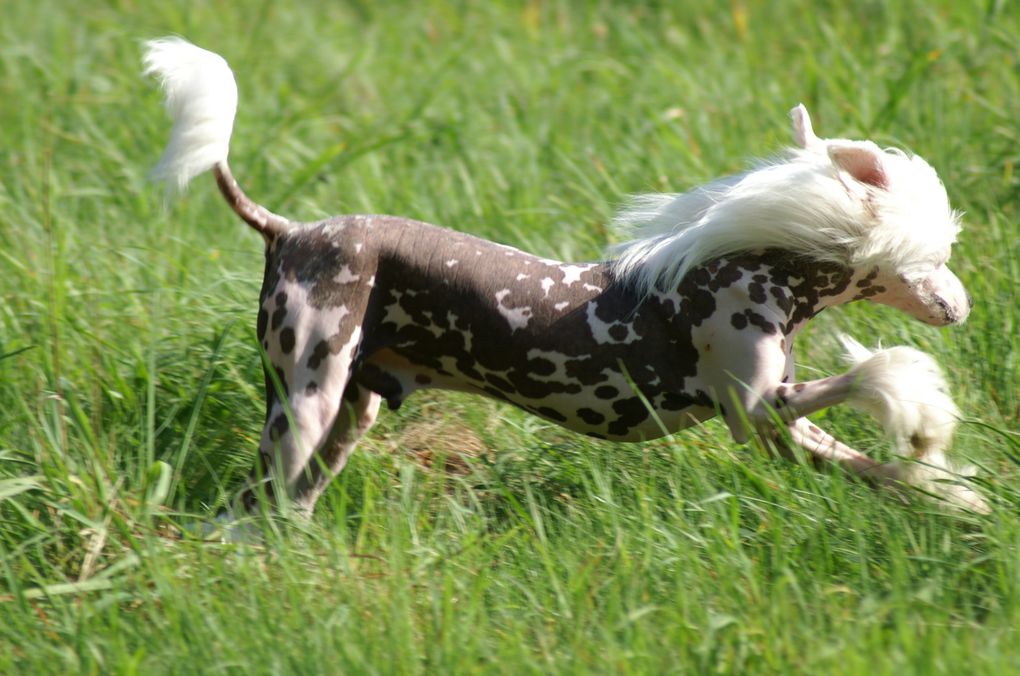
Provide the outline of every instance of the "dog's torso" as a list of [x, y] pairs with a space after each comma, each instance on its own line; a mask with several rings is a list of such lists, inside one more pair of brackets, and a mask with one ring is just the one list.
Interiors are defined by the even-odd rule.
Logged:
[[[789, 356], [789, 339], [819, 300], [796, 297], [787, 268], [762, 255], [733, 256], [696, 269], [676, 291], [639, 298], [631, 286], [614, 279], [607, 263], [570, 264], [546, 259], [462, 233], [407, 219], [381, 216], [347, 216], [297, 228], [275, 242], [267, 254], [267, 271], [261, 298], [259, 337], [278, 373], [291, 375], [284, 389], [314, 391], [331, 377], [331, 359], [351, 363], [350, 373], [337, 374], [382, 395], [393, 409], [417, 388], [435, 387], [487, 394], [588, 436], [618, 440], [654, 439], [711, 417], [726, 406], [717, 399], [717, 383], [703, 376], [754, 356], [735, 350], [720, 354], [733, 330], [776, 336]], [[816, 272], [805, 288], [839, 291], [839, 278], [819, 287]]]

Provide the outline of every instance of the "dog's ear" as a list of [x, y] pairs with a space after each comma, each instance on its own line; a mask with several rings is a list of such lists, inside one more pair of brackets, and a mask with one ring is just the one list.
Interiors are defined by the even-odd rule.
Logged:
[[829, 157], [836, 167], [846, 172], [859, 182], [886, 190], [889, 184], [888, 176], [883, 163], [883, 152], [872, 142], [830, 142], [827, 149]]
[[814, 134], [809, 114], [806, 108], [803, 104], [799, 104], [789, 112], [793, 126], [793, 134], [794, 140], [797, 146], [803, 149], [809, 149], [816, 146], [820, 143], [820, 139]]

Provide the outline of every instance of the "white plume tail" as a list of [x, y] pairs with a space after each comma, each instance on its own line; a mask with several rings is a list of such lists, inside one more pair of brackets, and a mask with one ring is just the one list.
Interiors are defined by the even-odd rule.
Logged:
[[174, 123], [169, 142], [159, 162], [152, 172], [154, 178], [166, 182], [168, 189], [182, 191], [192, 178], [226, 161], [238, 97], [233, 73], [223, 58], [177, 37], [168, 37], [147, 42], [144, 58], [145, 74], [154, 76], [159, 80], [165, 96], [165, 105]]
[[974, 475], [972, 467], [956, 468], [946, 456], [959, 418], [959, 411], [949, 394], [948, 385], [938, 365], [931, 356], [913, 348], [901, 346], [886, 349], [870, 350], [844, 334], [841, 340], [853, 365], [854, 388], [848, 400], [851, 405], [874, 416], [895, 440], [897, 454], [912, 461], [894, 464], [895, 479], [918, 487], [943, 499], [944, 506], [984, 513], [990, 511], [983, 498], [969, 484], [960, 481], [960, 477]]

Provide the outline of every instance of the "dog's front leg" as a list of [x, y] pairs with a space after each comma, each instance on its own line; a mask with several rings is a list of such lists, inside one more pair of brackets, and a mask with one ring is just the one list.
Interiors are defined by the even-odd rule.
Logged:
[[[791, 443], [803, 450], [818, 468], [837, 467], [876, 485], [891, 485], [897, 477], [894, 465], [880, 463], [841, 442], [805, 418], [799, 418], [788, 423], [785, 430]], [[774, 428], [760, 432], [766, 444], [774, 444], [781, 450], [781, 454], [792, 459], [796, 458], [786, 446], [786, 440], [781, 431]]]
[[[896, 482], [911, 484], [939, 497], [946, 507], [986, 513], [989, 508], [981, 496], [970, 486], [957, 480], [961, 472], [946, 457], [959, 413], [948, 394], [948, 387], [934, 359], [912, 348], [900, 347], [871, 351], [845, 339], [855, 365], [847, 373], [807, 382], [766, 384], [760, 373], [755, 388], [744, 388], [741, 402], [746, 406], [746, 418], [764, 439], [776, 441], [775, 422], [785, 423], [792, 442], [821, 464], [835, 464], [877, 485], [889, 485]], [[880, 463], [844, 445], [808, 421], [805, 416], [840, 403], [847, 403], [874, 416], [894, 440], [896, 453], [912, 461]], [[747, 437], [745, 422], [743, 430], [736, 428], [739, 410], [726, 418], [736, 438]]]
[[[778, 449], [783, 458], [793, 459], [781, 429], [777, 429], [777, 424], [786, 430], [790, 442], [806, 452], [818, 467], [835, 466], [878, 483], [888, 483], [890, 474], [882, 464], [840, 442], [809, 421], [805, 416], [845, 402], [853, 393], [854, 377], [853, 372], [815, 380], [797, 383], [770, 383], [761, 395], [745, 390], [745, 405], [749, 404], [745, 420], [741, 419], [740, 412], [735, 410], [727, 420], [732, 432], [736, 427], [741, 434], [734, 434], [735, 439], [746, 438], [748, 423], [769, 447]], [[785, 374], [792, 374], [792, 368], [786, 368]]]
[[[956, 409], [944, 394], [945, 386], [929, 357], [909, 348], [894, 348], [873, 353], [862, 348], [851, 353], [856, 364], [846, 373], [810, 381], [792, 383], [793, 369], [789, 338], [776, 331], [747, 326], [737, 332], [724, 325], [710, 323], [704, 330], [703, 373], [720, 406], [725, 421], [735, 441], [743, 444], [755, 433], [786, 457], [791, 457], [780, 430], [787, 429], [791, 443], [803, 449], [817, 464], [835, 466], [876, 483], [889, 484], [894, 478], [931, 489], [935, 484], [926, 477], [905, 470], [900, 463], [884, 465], [839, 442], [805, 419], [808, 415], [844, 402], [875, 415], [898, 444], [901, 455], [914, 447], [916, 459], [932, 461], [951, 471], [943, 452], [950, 438]], [[927, 383], [923, 393], [904, 384]]]

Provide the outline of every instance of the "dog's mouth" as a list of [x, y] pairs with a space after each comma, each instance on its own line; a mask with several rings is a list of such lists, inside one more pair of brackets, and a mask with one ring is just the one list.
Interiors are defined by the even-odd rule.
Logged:
[[938, 308], [942, 315], [942, 322], [946, 324], [956, 323], [957, 317], [955, 312], [949, 304], [941, 297], [936, 296], [932, 299], [935, 306]]
[[935, 295], [930, 298], [931, 323], [938, 326], [954, 325], [963, 324], [969, 315], [969, 306], [973, 306], [968, 294], [968, 307], [958, 307], [940, 296]]

